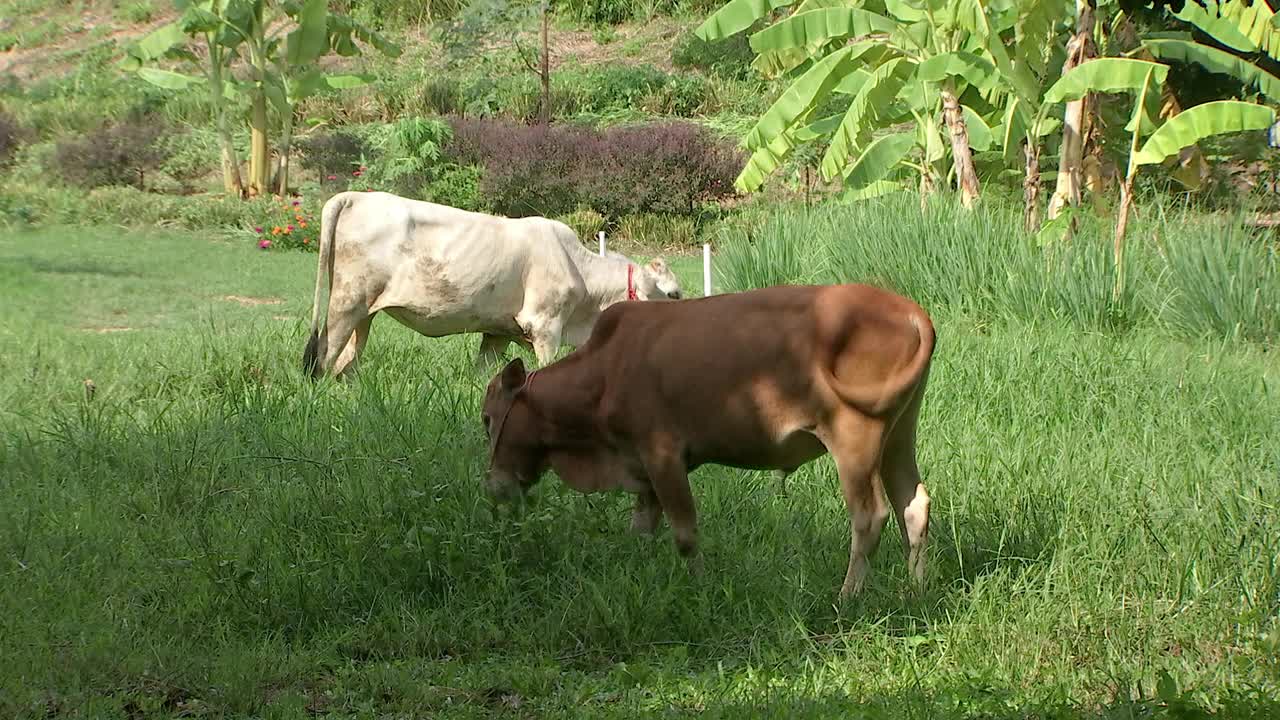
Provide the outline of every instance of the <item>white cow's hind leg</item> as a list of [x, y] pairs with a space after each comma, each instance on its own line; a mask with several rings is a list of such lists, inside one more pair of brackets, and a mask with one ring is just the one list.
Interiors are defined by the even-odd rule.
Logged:
[[369, 315], [355, 325], [350, 338], [341, 352], [338, 356], [334, 365], [334, 375], [340, 377], [351, 377], [358, 369], [358, 360], [365, 347], [369, 337], [373, 315]]
[[353, 336], [358, 328], [364, 327], [364, 335], [367, 340], [367, 323], [371, 318], [364, 306], [356, 308], [345, 308], [335, 314], [331, 306], [325, 341], [325, 354], [322, 367], [329, 369], [336, 376], [341, 376], [341, 371], [348, 369], [345, 365], [339, 371], [338, 364], [340, 359], [345, 360], [347, 366], [355, 362], [363, 343], [357, 341]]

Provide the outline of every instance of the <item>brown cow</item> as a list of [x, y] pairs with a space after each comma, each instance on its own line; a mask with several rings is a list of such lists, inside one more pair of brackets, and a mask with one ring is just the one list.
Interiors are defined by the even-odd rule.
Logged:
[[483, 422], [490, 439], [489, 491], [501, 501], [528, 490], [549, 466], [570, 486], [585, 493], [620, 488], [637, 495], [632, 530], [651, 534], [666, 514], [679, 552], [697, 568], [696, 513], [686, 472], [705, 463], [789, 472], [829, 451], [834, 456], [851, 523], [851, 552], [841, 597], [859, 591], [889, 512], [880, 490], [882, 486], [897, 517], [913, 580], [923, 585], [929, 502], [916, 465], [916, 426], [935, 343], [934, 327], [924, 310], [906, 298], [867, 285], [784, 286], [668, 303], [621, 302], [604, 310], [586, 344], [561, 360], [529, 374], [517, 357], [490, 381], [483, 406]]

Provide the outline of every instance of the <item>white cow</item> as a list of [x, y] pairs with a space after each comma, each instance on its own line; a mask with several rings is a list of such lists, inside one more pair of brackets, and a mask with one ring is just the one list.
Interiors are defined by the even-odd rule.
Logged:
[[[584, 247], [573, 230], [561, 222], [539, 217], [513, 219], [472, 212], [380, 192], [340, 192], [323, 206], [311, 332], [304, 354], [304, 370], [317, 378], [329, 372], [339, 376], [352, 369], [368, 340], [372, 319], [380, 310], [424, 336], [437, 337], [463, 333], [483, 333], [478, 361], [479, 365], [498, 358], [513, 339], [534, 350], [540, 364], [550, 363], [561, 344], [582, 345], [603, 308], [623, 300], [680, 299], [681, 291], [677, 279], [660, 257], [642, 267], [613, 252], [602, 258]], [[324, 330], [320, 331], [321, 290], [327, 285], [329, 298]]]

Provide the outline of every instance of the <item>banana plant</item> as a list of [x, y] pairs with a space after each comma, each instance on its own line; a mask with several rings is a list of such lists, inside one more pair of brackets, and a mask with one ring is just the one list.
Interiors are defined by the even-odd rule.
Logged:
[[1063, 75], [1046, 93], [1049, 102], [1067, 102], [1080, 99], [1089, 93], [1131, 93], [1134, 97], [1133, 111], [1125, 128], [1131, 135], [1125, 178], [1123, 182], [1113, 248], [1116, 272], [1113, 296], [1118, 299], [1123, 291], [1124, 282], [1123, 261], [1124, 238], [1132, 205], [1133, 180], [1142, 166], [1161, 163], [1186, 148], [1218, 134], [1270, 128], [1276, 121], [1275, 111], [1263, 105], [1238, 101], [1216, 101], [1196, 106], [1160, 122], [1161, 91], [1170, 67], [1160, 63], [1129, 58], [1102, 58], [1086, 61]]
[[[1021, 10], [1035, 10], [1035, 2], [1003, 3], [996, 13], [979, 0], [844, 0], [805, 0], [791, 15], [750, 36], [758, 70], [766, 74], [796, 73], [793, 83], [761, 117], [743, 142], [752, 153], [736, 184], [741, 191], [755, 191], [799, 143], [828, 141], [819, 169], [825, 180], [843, 178], [847, 200], [870, 197], [900, 188], [903, 170], [915, 171], [925, 188], [936, 184], [939, 162], [949, 154], [963, 204], [971, 207], [981, 192], [972, 156], [974, 136], [991, 137], [991, 127], [961, 101], [967, 91], [986, 95], [1003, 86], [1020, 98], [1039, 97], [1031, 64], [1011, 57], [1001, 33], [1017, 26]], [[707, 41], [744, 31], [769, 12], [788, 3], [780, 0], [730, 0], [695, 31]], [[832, 95], [847, 95], [848, 107], [842, 114], [818, 118], [813, 115]], [[882, 133], [904, 123], [914, 123], [910, 132]], [[1022, 125], [1035, 129], [1029, 120]]]
[[[130, 49], [122, 66], [157, 86], [175, 90], [199, 83], [207, 84], [223, 150], [224, 187], [229, 191], [251, 196], [267, 192], [269, 183], [269, 107], [274, 107], [281, 118], [284, 138], [280, 148], [281, 161], [276, 174], [279, 192], [286, 191], [294, 109], [298, 103], [321, 88], [352, 88], [369, 80], [362, 75], [324, 75], [316, 66], [318, 60], [331, 51], [343, 56], [359, 55], [356, 39], [394, 57], [401, 51], [396, 45], [344, 15], [329, 12], [326, 0], [272, 2], [268, 0], [206, 0], [202, 2], [175, 0], [182, 18], [151, 33]], [[247, 98], [249, 107], [250, 149], [249, 177], [247, 184], [239, 179], [239, 162], [232, 145], [228, 119], [230, 100]], [[200, 74], [190, 75], [154, 66], [168, 60], [181, 60], [199, 67]], [[208, 49], [203, 58], [191, 50], [193, 45], [202, 43]], [[234, 71], [241, 64], [244, 77], [236, 77]]]
[[1280, 21], [1267, 3], [1260, 0], [1228, 0], [1221, 2], [1214, 0], [1198, 0], [1198, 2], [1186, 2], [1181, 10], [1173, 14], [1178, 18], [1194, 25], [1224, 45], [1238, 51], [1248, 53], [1261, 52], [1276, 60], [1280, 60]]
[[[142, 79], [158, 87], [173, 91], [180, 91], [196, 85], [205, 85], [220, 144], [224, 191], [237, 196], [244, 196], [244, 186], [240, 171], [240, 161], [233, 143], [228, 117], [230, 101], [234, 94], [231, 64], [235, 58], [234, 45], [225, 31], [231, 2], [180, 3], [181, 15], [178, 20], [155, 30], [130, 47], [120, 65], [125, 71], [134, 72]], [[154, 66], [162, 61], [184, 61], [197, 69], [197, 74], [186, 74]], [[203, 48], [203, 57], [195, 51]]]

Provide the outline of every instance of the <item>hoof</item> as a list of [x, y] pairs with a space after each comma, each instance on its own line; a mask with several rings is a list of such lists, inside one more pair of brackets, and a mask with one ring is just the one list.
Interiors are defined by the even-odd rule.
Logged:
[[691, 577], [699, 578], [703, 576], [705, 573], [704, 563], [701, 555], [695, 555], [687, 559], [686, 563], [688, 571]]

